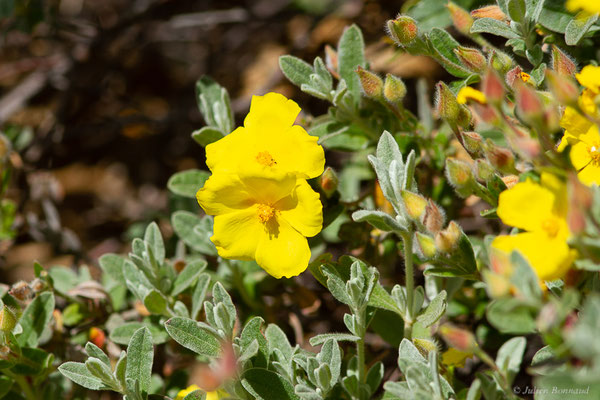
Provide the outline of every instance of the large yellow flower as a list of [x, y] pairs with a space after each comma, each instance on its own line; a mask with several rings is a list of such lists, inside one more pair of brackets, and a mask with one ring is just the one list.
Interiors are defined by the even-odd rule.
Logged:
[[566, 8], [570, 11], [574, 12], [579, 10], [583, 10], [591, 14], [600, 13], [600, 2], [597, 0], [567, 0], [566, 4]]
[[570, 234], [566, 220], [567, 212], [566, 190], [563, 184], [555, 177], [549, 174], [543, 174], [541, 184], [536, 183], [529, 179], [516, 185], [500, 194], [497, 214], [505, 224], [522, 229], [526, 232], [508, 236], [506, 235], [496, 237], [492, 243], [492, 247], [507, 253], [517, 250], [526, 258], [539, 277], [540, 281], [549, 281], [563, 277], [571, 265], [576, 255], [575, 251], [570, 249], [566, 241]]
[[299, 179], [292, 173], [268, 176], [259, 175], [251, 176], [247, 173], [243, 175], [215, 173], [206, 182], [203, 188], [198, 191], [197, 196], [198, 202], [208, 215], [214, 215], [214, 233], [211, 239], [218, 251], [219, 255], [225, 258], [245, 260], [255, 260], [267, 272], [276, 278], [296, 276], [307, 268], [311, 253], [306, 237], [312, 237], [319, 233], [322, 227], [322, 206], [318, 194], [311, 189], [305, 179]]
[[264, 96], [253, 96], [249, 113], [244, 121], [244, 126], [238, 128], [228, 135], [206, 147], [206, 164], [213, 173], [227, 173], [270, 176], [285, 173], [292, 173], [302, 178], [315, 178], [323, 173], [325, 161], [323, 147], [317, 144], [318, 137], [310, 136], [300, 125], [293, 125], [296, 118], [300, 111], [300, 107], [293, 101], [277, 93], [269, 93]]

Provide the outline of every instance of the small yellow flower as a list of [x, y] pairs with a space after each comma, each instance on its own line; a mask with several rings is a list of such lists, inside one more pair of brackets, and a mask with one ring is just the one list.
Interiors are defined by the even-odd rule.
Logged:
[[318, 194], [314, 192], [306, 181], [290, 174], [269, 177], [216, 173], [211, 176], [197, 194], [197, 200], [207, 214], [214, 215], [214, 233], [210, 240], [215, 244], [220, 257], [243, 260], [255, 260], [267, 272], [276, 278], [297, 276], [307, 268], [311, 253], [306, 237], [312, 237], [319, 233], [322, 227], [322, 205]]
[[464, 86], [466, 87], [461, 88], [457, 95], [457, 102], [460, 104], [466, 104], [470, 99], [481, 104], [486, 104], [487, 100], [485, 94], [480, 91], [468, 86]]
[[[174, 400], [182, 400], [189, 394], [197, 390], [201, 390], [201, 388], [196, 385], [192, 385], [187, 388], [179, 392]], [[209, 391], [211, 392], [206, 392], [206, 400], [219, 400], [219, 393], [216, 391]]]
[[[583, 68], [580, 73], [576, 74], [576, 77], [580, 84], [586, 88], [591, 90], [597, 94], [600, 92], [600, 67], [591, 65], [588, 65]], [[597, 6], [600, 13], [600, 2], [594, 1]]]
[[600, 132], [597, 125], [593, 124], [586, 133], [578, 136], [573, 142], [570, 154], [570, 158], [573, 165], [578, 170], [578, 177], [581, 182], [587, 185], [600, 184]]
[[535, 183], [529, 179], [500, 194], [497, 214], [504, 223], [521, 229], [525, 232], [509, 236], [505, 235], [499, 236], [492, 242], [492, 247], [507, 253], [517, 250], [525, 257], [537, 274], [540, 281], [549, 281], [563, 277], [571, 265], [576, 255], [575, 251], [570, 249], [566, 241], [570, 234], [566, 220], [567, 212], [566, 190], [563, 183], [550, 174], [542, 174], [541, 184]]
[[531, 78], [530, 74], [529, 74], [525, 72], [520, 72], [520, 77], [523, 82], [528, 83]]
[[475, 355], [471, 352], [465, 352], [458, 350], [454, 348], [450, 348], [442, 354], [442, 363], [447, 366], [452, 367], [464, 368], [467, 359], [472, 357]]
[[254, 176], [259, 175], [275, 175], [283, 173], [292, 173], [302, 178], [315, 178], [323, 173], [325, 161], [323, 147], [317, 144], [318, 137], [310, 136], [301, 126], [293, 124], [300, 111], [300, 107], [293, 101], [280, 94], [271, 92], [263, 96], [253, 96], [249, 112], [244, 121], [244, 126], [236, 129], [230, 134], [219, 140], [206, 146], [206, 164], [213, 173], [230, 173]]
[[583, 10], [591, 14], [600, 13], [600, 3], [596, 0], [567, 0], [566, 7], [569, 11], [574, 12], [579, 10]]

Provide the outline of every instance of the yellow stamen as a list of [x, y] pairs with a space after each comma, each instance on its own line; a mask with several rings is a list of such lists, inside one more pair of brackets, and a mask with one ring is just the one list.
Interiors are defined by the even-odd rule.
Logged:
[[590, 146], [588, 149], [589, 154], [591, 159], [591, 163], [595, 165], [596, 166], [600, 166], [600, 143], [594, 143], [594, 145]]
[[542, 229], [551, 237], [555, 237], [558, 233], [560, 227], [559, 226], [558, 221], [554, 218], [548, 218], [542, 222]]
[[262, 204], [258, 206], [258, 217], [260, 221], [260, 222], [265, 223], [269, 222], [275, 215], [276, 211], [273, 207], [269, 205]]
[[521, 71], [520, 76], [523, 82], [527, 82], [529, 81], [531, 77], [530, 74], [523, 72], [522, 73]]
[[270, 167], [276, 164], [278, 164], [277, 163], [272, 156], [268, 151], [262, 151], [257, 154], [256, 158], [257, 162], [265, 166], [269, 166]]

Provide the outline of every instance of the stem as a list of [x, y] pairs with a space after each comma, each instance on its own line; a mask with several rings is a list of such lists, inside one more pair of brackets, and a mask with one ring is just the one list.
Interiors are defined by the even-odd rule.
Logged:
[[[356, 343], [357, 367], [359, 387], [361, 383], [366, 383], [365, 353], [364, 344], [365, 346], [366, 323], [366, 305], [355, 310], [354, 314], [356, 318], [357, 327], [360, 339]], [[356, 395], [356, 399], [361, 399], [360, 390]]]
[[[38, 396], [36, 395], [32, 389], [32, 385], [31, 385], [27, 382], [23, 376], [9, 374], [8, 376], [11, 376], [19, 386], [23, 392], [27, 400], [37, 400]], [[6, 374], [6, 370], [4, 373]]]
[[402, 238], [404, 246], [405, 272], [405, 282], [407, 302], [406, 318], [404, 328], [404, 337], [410, 341], [412, 337], [413, 311], [414, 297], [414, 276], [413, 253], [412, 254], [413, 246], [413, 228], [411, 227], [406, 234], [402, 234]]

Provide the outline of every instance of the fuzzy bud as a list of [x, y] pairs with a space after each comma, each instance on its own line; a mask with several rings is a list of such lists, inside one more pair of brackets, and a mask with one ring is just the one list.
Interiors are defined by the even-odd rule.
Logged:
[[329, 45], [325, 45], [325, 60], [326, 66], [330, 73], [337, 79], [339, 79], [338, 66], [338, 55], [336, 51]]
[[405, 208], [410, 218], [414, 220], [419, 220], [423, 214], [426, 208], [427, 204], [427, 200], [420, 195], [406, 190], [401, 190], [401, 196], [403, 200]]
[[509, 19], [502, 11], [499, 6], [495, 5], [491, 5], [489, 6], [481, 7], [481, 8], [471, 11], [471, 16], [475, 18], [490, 18], [495, 19], [501, 21], [505, 21]]
[[500, 104], [504, 100], [505, 94], [505, 90], [502, 81], [496, 72], [492, 69], [487, 69], [482, 82], [482, 90], [485, 95], [489, 103], [496, 104]]
[[507, 189], [509, 189], [516, 185], [518, 182], [519, 184], [519, 177], [516, 175], [508, 175], [501, 178], [505, 185], [506, 185]]
[[437, 251], [434, 238], [428, 235], [417, 232], [416, 237], [419, 248], [424, 257], [428, 258], [432, 258], [436, 255]]
[[428, 231], [435, 234], [441, 230], [444, 224], [445, 220], [445, 215], [442, 209], [438, 206], [429, 198], [425, 211], [423, 222], [424, 225], [427, 230]]
[[15, 315], [6, 304], [5, 304], [0, 312], [0, 330], [6, 333], [11, 332], [16, 325], [17, 320]]
[[462, 133], [463, 140], [463, 144], [466, 150], [471, 154], [478, 154], [482, 152], [482, 148], [483, 140], [482, 136], [476, 132], [468, 131]]
[[321, 188], [325, 194], [329, 198], [334, 194], [337, 189], [339, 182], [338, 177], [336, 173], [331, 167], [327, 167], [321, 176], [319, 181]]
[[552, 45], [552, 68], [558, 75], [574, 77], [577, 71], [577, 67], [574, 61], [565, 53], [561, 49], [554, 45]]
[[433, 351], [433, 352], [437, 352], [438, 350], [436, 343], [432, 340], [419, 338], [413, 338], [412, 341], [415, 346], [424, 358], [428, 358], [429, 353]]
[[106, 337], [104, 332], [100, 329], [96, 327], [92, 327], [89, 331], [89, 340], [99, 348], [103, 348], [105, 343]]
[[473, 72], [482, 72], [486, 68], [487, 64], [486, 57], [477, 49], [460, 46], [456, 48], [455, 47], [454, 52], [464, 66], [469, 70]]
[[477, 178], [482, 181], [487, 182], [493, 178], [495, 174], [495, 170], [491, 164], [487, 160], [481, 159], [476, 160], [476, 164]]
[[9, 292], [10, 295], [21, 301], [28, 301], [31, 297], [33, 292], [28, 283], [24, 281], [19, 281], [13, 285]]
[[484, 147], [486, 157], [492, 166], [498, 170], [506, 173], [510, 173], [515, 171], [515, 159], [514, 155], [511, 150], [501, 147], [497, 146], [494, 142], [488, 139]]
[[490, 298], [500, 298], [506, 296], [510, 293], [511, 284], [508, 278], [502, 275], [497, 274], [488, 270], [483, 270], [482, 273], [484, 280], [486, 283], [486, 290]]
[[393, 104], [397, 104], [401, 102], [406, 95], [407, 91], [406, 87], [404, 83], [400, 78], [388, 73], [385, 79], [383, 91], [383, 94], [386, 100]]
[[361, 86], [365, 95], [370, 98], [374, 99], [378, 99], [382, 97], [383, 93], [383, 82], [381, 78], [375, 74], [365, 69], [358, 65], [356, 72], [358, 74]]
[[435, 237], [435, 243], [438, 250], [442, 252], [449, 253], [456, 248], [462, 234], [462, 230], [461, 229], [456, 222], [452, 221], [448, 224], [447, 228], [437, 233]]
[[521, 78], [521, 73], [523, 72], [520, 66], [517, 65], [512, 69], [506, 73], [506, 77], [505, 77], [507, 85], [512, 88], [514, 87], [516, 81], [517, 83]]
[[473, 176], [473, 172], [471, 166], [467, 162], [453, 158], [447, 158], [446, 163], [446, 175], [451, 185], [458, 189], [468, 188], [472, 185], [474, 177]]
[[546, 81], [548, 87], [558, 102], [564, 105], [575, 105], [579, 96], [579, 88], [575, 81], [569, 75], [563, 75], [551, 70], [546, 70]]
[[512, 58], [506, 54], [498, 50], [494, 50], [490, 57], [489, 63], [492, 68], [502, 74], [507, 73], [512, 66], [513, 62]]
[[440, 81], [436, 86], [436, 94], [435, 98], [436, 108], [436, 112], [439, 118], [443, 119], [452, 124], [456, 124], [460, 116], [461, 108], [455, 96], [446, 84]]
[[387, 21], [388, 33], [395, 43], [399, 45], [407, 45], [414, 41], [418, 35], [418, 28], [416, 22], [412, 17], [400, 15], [395, 20], [391, 20]]
[[474, 20], [470, 13], [466, 10], [452, 2], [449, 2], [447, 5], [448, 10], [454, 26], [458, 31], [464, 35], [469, 36], [470, 34], [470, 30], [473, 24]]
[[440, 334], [449, 347], [454, 348], [460, 351], [467, 352], [474, 352], [478, 346], [476, 340], [474, 336], [471, 332], [459, 328], [453, 325], [449, 324], [445, 324], [439, 327], [439, 332]]
[[519, 117], [526, 123], [531, 126], [538, 126], [543, 119], [545, 108], [541, 98], [533, 88], [529, 85], [525, 85], [522, 81], [514, 84], [515, 90], [516, 110]]

